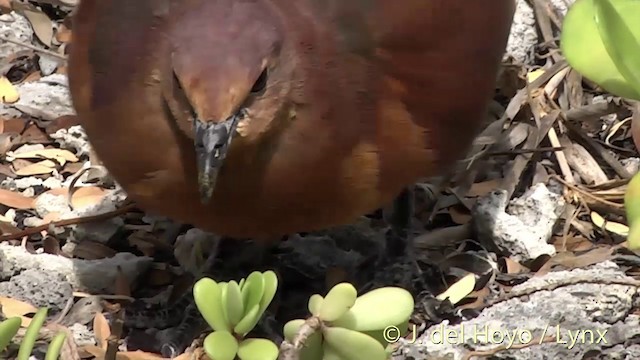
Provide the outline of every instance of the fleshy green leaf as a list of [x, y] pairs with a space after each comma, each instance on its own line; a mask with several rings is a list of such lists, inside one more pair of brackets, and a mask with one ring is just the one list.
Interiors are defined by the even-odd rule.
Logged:
[[195, 283], [193, 289], [194, 300], [199, 311], [211, 328], [218, 331], [230, 331], [231, 329], [225, 318], [224, 311], [222, 305], [222, 295], [220, 285], [211, 279], [209, 278], [202, 278]]
[[[640, 95], [622, 74], [608, 53], [595, 20], [596, 12], [594, 0], [577, 0], [570, 8], [563, 22], [561, 37], [561, 49], [568, 62], [575, 70], [615, 95], [635, 99], [640, 99]], [[623, 21], [619, 26], [626, 26], [637, 42], [640, 38], [640, 22], [637, 15], [640, 11], [640, 3], [636, 0], [616, 0], [609, 3], [616, 9]], [[634, 49], [623, 49], [625, 57]]]
[[285, 339], [289, 342], [292, 342], [299, 328], [304, 324], [305, 320], [299, 319], [295, 319], [288, 322], [284, 325], [283, 331]]
[[625, 192], [624, 203], [629, 227], [629, 231], [627, 239], [629, 247], [632, 250], [640, 249], [640, 173], [636, 173], [630, 181]]
[[45, 360], [58, 360], [62, 347], [66, 338], [66, 332], [58, 332], [49, 345], [46, 353]]
[[[386, 328], [381, 330], [379, 329], [371, 331], [360, 331], [363, 333], [370, 336], [378, 341], [383, 347], [387, 347], [389, 345], [394, 342], [396, 336], [399, 337], [403, 337], [409, 334], [409, 321], [407, 321], [402, 324], [392, 326], [398, 331], [393, 333], [388, 332], [384, 332], [389, 330]], [[394, 338], [390, 340], [391, 337], [394, 337]]]
[[272, 271], [267, 271], [263, 273], [264, 286], [263, 293], [262, 297], [260, 301], [260, 311], [259, 316], [261, 316], [270, 304], [274, 297], [276, 293], [278, 285], [278, 279], [276, 274]]
[[[640, 43], [634, 36], [623, 18], [612, 4], [610, 0], [593, 0], [595, 8], [595, 18], [597, 26], [605, 48], [608, 54], [620, 73], [630, 86], [634, 89], [637, 94], [640, 94]], [[640, 5], [636, 2], [636, 9], [640, 15]], [[638, 22], [637, 15], [634, 20]]]
[[310, 312], [313, 316], [318, 316], [324, 299], [321, 295], [317, 294], [315, 294], [310, 297], [308, 304], [308, 308]]
[[349, 283], [341, 283], [334, 286], [325, 297], [320, 307], [319, 316], [323, 321], [331, 322], [343, 316], [355, 303], [357, 296], [357, 291], [354, 286]]
[[259, 305], [255, 304], [252, 308], [247, 311], [244, 317], [238, 323], [234, 328], [234, 333], [243, 336], [245, 335], [253, 329], [259, 320]]
[[241, 291], [239, 285], [234, 281], [230, 281], [227, 285], [222, 298], [223, 304], [229, 323], [232, 327], [236, 325], [243, 317], [244, 313], [243, 301]]
[[[353, 307], [340, 318], [333, 323], [333, 326], [346, 328], [359, 331], [367, 331], [382, 330], [388, 326], [406, 322], [410, 317], [414, 308], [414, 302], [413, 298], [409, 292], [401, 288], [395, 287], [385, 287], [373, 290], [357, 298]], [[371, 314], [376, 314], [376, 316], [371, 316]]]
[[[300, 360], [323, 360], [323, 353], [322, 336], [321, 332], [315, 332], [305, 340], [304, 346], [300, 353]], [[299, 329], [306, 321], [301, 319], [295, 319], [297, 320], [292, 320], [286, 323], [283, 330], [285, 338], [288, 342], [292, 343]]]
[[264, 339], [246, 339], [240, 343], [238, 351], [238, 357], [242, 360], [276, 360], [279, 354], [279, 350], [277, 346], [272, 342], [268, 340]]
[[226, 323], [229, 328], [232, 328], [233, 326], [230, 321], [228, 316], [226, 307], [224, 299], [227, 297], [228, 283], [229, 282], [218, 282], [217, 284], [219, 285], [221, 293], [220, 298], [221, 305], [223, 317], [223, 321]]
[[205, 351], [211, 360], [234, 360], [238, 351], [238, 343], [235, 337], [229, 331], [214, 331], [205, 338], [203, 345]]
[[323, 355], [322, 360], [343, 360], [343, 359], [337, 351], [327, 343], [325, 342], [322, 346], [322, 351]]
[[40, 330], [46, 319], [48, 308], [40, 308], [33, 317], [31, 322], [26, 331], [25, 335], [21, 344], [19, 350], [16, 360], [28, 360], [30, 356], [36, 340], [38, 336]]
[[262, 273], [255, 271], [250, 274], [247, 278], [246, 283], [242, 291], [245, 311], [247, 311], [255, 305], [259, 304], [262, 297], [264, 293], [264, 278]]
[[386, 353], [384, 347], [375, 339], [365, 334], [355, 331], [343, 328], [329, 327], [325, 327], [323, 330], [324, 339], [328, 345], [338, 353], [343, 360], [360, 360], [364, 359], [379, 360], [386, 360]]
[[6, 349], [6, 348], [16, 334], [20, 328], [21, 324], [21, 318], [16, 316], [17, 317], [12, 317], [5, 320], [0, 323], [0, 352]]

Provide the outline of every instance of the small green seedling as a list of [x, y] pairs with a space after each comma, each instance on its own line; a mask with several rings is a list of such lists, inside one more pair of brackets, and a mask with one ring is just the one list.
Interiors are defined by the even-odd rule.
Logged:
[[408, 328], [408, 322], [414, 308], [414, 299], [408, 291], [395, 287], [387, 287], [376, 289], [358, 297], [356, 289], [350, 283], [340, 283], [333, 287], [324, 298], [316, 294], [310, 298], [308, 304], [309, 310], [313, 316], [306, 320], [299, 319], [288, 322], [284, 328], [285, 339], [295, 347], [300, 347], [299, 360], [359, 360], [364, 359], [383, 360], [388, 358], [391, 352], [385, 330], [392, 328], [401, 332]]
[[[561, 48], [569, 64], [577, 71], [614, 95], [640, 101], [640, 0], [577, 0], [569, 10], [564, 20], [561, 39]], [[640, 174], [636, 174], [629, 183], [624, 200], [629, 230], [627, 241], [630, 249], [635, 250], [640, 248]], [[640, 141], [639, 134], [634, 133], [633, 137], [637, 148]]]
[[[41, 308], [36, 313], [27, 329], [24, 337], [18, 351], [17, 360], [29, 360], [39, 332], [45, 321], [48, 310], [47, 308]], [[4, 352], [20, 328], [21, 324], [21, 317], [11, 317], [0, 323], [0, 352]], [[66, 335], [64, 332], [59, 332], [50, 343], [44, 360], [58, 360]]]
[[195, 302], [201, 314], [214, 331], [204, 339], [204, 350], [212, 360], [233, 360], [237, 358], [244, 360], [275, 360], [278, 356], [278, 347], [271, 341], [264, 339], [245, 339], [245, 337], [256, 325], [275, 295], [278, 283], [276, 274], [271, 270], [263, 273], [253, 272], [245, 279], [241, 279], [239, 283], [235, 281], [225, 282], [216, 282], [209, 278], [202, 278], [194, 285], [193, 292]]

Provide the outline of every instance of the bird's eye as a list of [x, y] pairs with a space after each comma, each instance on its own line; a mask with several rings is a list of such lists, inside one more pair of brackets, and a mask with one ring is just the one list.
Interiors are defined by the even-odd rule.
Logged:
[[260, 92], [265, 89], [267, 81], [267, 69], [264, 69], [258, 78], [255, 82], [251, 90], [251, 93], [256, 93]]

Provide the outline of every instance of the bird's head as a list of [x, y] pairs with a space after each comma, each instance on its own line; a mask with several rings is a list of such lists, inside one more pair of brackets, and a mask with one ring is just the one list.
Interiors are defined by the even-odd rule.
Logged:
[[287, 95], [292, 89], [293, 58], [286, 49], [284, 34], [279, 16], [267, 1], [221, 0], [191, 0], [175, 18], [169, 32], [174, 86], [170, 94], [174, 103], [180, 101], [190, 110], [191, 128], [197, 158], [198, 180], [202, 202], [208, 202], [214, 190], [219, 171], [223, 165], [234, 138], [243, 137], [236, 142], [255, 142], [261, 134], [274, 127], [279, 120], [287, 118]]

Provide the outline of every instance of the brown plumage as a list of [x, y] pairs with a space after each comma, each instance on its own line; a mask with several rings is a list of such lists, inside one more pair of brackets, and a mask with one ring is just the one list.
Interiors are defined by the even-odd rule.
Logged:
[[[494, 88], [496, 72], [506, 43], [515, 3], [511, 0], [82, 0], [74, 21], [69, 76], [74, 105], [97, 154], [112, 174], [142, 208], [213, 232], [234, 237], [268, 236], [314, 230], [345, 223], [392, 201], [402, 188], [421, 178], [444, 173], [464, 154], [478, 130]], [[214, 138], [210, 144], [198, 134], [195, 141], [200, 146], [217, 146], [222, 156], [216, 159], [213, 150], [195, 155], [194, 125]], [[237, 130], [226, 153], [225, 142], [230, 139], [221, 126], [232, 127], [237, 120]]]

